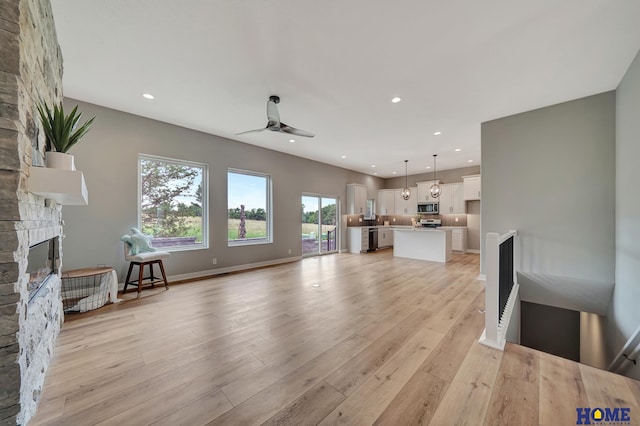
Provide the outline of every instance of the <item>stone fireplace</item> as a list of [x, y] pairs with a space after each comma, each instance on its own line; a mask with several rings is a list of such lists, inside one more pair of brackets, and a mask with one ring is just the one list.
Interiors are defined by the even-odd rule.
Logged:
[[[26, 424], [35, 412], [48, 366], [63, 319], [60, 291], [61, 281], [59, 272], [62, 255], [62, 207], [51, 201], [27, 192], [30, 167], [43, 165], [44, 139], [36, 113], [35, 102], [41, 99], [50, 105], [62, 99], [62, 58], [55, 31], [51, 7], [48, 0], [17, 0], [0, 2], [0, 124], [0, 383], [0, 424]], [[52, 270], [37, 292], [29, 292], [30, 277], [38, 255], [33, 255], [30, 266], [29, 254], [30, 248], [50, 240], [54, 241], [57, 260], [50, 265]]]
[[29, 276], [28, 286], [29, 298], [28, 296], [29, 304], [37, 296], [41, 290], [45, 291], [48, 287], [47, 282], [51, 277], [53, 280], [58, 273], [59, 265], [59, 252], [58, 250], [59, 238], [55, 237], [30, 247], [27, 259], [27, 270], [26, 272]]

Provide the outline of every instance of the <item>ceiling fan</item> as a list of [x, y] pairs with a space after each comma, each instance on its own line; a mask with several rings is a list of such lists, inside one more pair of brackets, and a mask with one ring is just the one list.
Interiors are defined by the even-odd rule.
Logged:
[[315, 137], [313, 133], [298, 129], [281, 122], [277, 106], [280, 101], [280, 97], [275, 95], [271, 95], [267, 103], [267, 114], [268, 122], [265, 128], [256, 129], [235, 134], [238, 135], [255, 132], [260, 132], [265, 130], [269, 130], [277, 132], [286, 133], [304, 137]]

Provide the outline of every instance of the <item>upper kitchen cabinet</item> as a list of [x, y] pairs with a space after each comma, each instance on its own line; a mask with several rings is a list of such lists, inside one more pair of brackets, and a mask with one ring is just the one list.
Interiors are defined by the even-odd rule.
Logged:
[[379, 215], [391, 215], [395, 214], [395, 190], [391, 189], [387, 189], [378, 191], [378, 196], [377, 211]]
[[464, 200], [481, 200], [481, 175], [472, 175], [470, 176], [463, 176], [464, 190]]
[[441, 186], [441, 193], [439, 203], [439, 210], [440, 214], [466, 214], [464, 184], [460, 181], [459, 183], [443, 184]]
[[365, 185], [357, 184], [347, 184], [347, 214], [352, 214], [365, 215], [367, 212], [366, 208], [367, 198], [367, 188]]
[[418, 187], [410, 187], [411, 195], [409, 200], [404, 200], [401, 194], [403, 189], [398, 189], [394, 190], [394, 210], [396, 215], [413, 215], [417, 214], [417, 209], [418, 197], [415, 195], [418, 194]]
[[435, 180], [437, 181], [419, 182], [417, 184], [417, 195], [418, 193], [417, 201], [418, 203], [423, 202], [433, 202], [440, 201], [436, 198], [432, 198], [430, 193], [430, 189], [434, 182], [440, 184], [440, 180]]

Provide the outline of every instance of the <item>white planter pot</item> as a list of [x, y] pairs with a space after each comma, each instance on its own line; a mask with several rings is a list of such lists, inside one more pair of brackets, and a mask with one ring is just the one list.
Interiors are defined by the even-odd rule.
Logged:
[[52, 151], [48, 151], [45, 153], [46, 165], [49, 168], [51, 168], [75, 171], [74, 156], [70, 154]]

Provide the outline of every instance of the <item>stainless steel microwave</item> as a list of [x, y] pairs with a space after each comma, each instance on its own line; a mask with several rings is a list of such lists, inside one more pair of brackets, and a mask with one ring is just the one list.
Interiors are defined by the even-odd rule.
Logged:
[[418, 213], [425, 214], [439, 214], [439, 203], [437, 202], [422, 202], [417, 204]]

